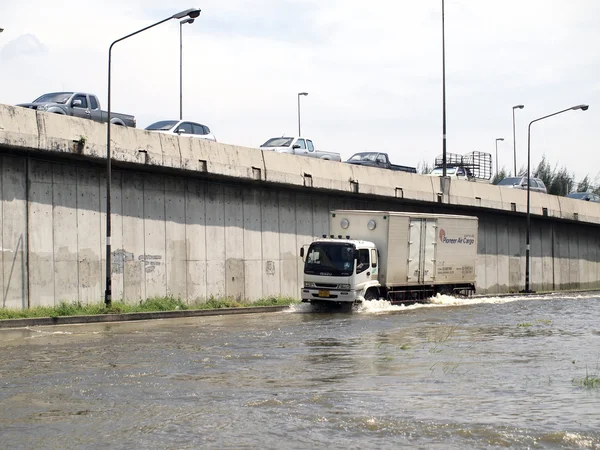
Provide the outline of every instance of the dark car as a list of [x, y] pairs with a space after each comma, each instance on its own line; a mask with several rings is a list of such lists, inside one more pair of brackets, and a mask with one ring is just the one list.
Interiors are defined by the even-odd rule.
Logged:
[[574, 192], [567, 195], [567, 198], [579, 199], [580, 200], [595, 202], [600, 203], [600, 196], [596, 194], [592, 193], [584, 192]]
[[345, 162], [350, 164], [383, 168], [391, 170], [413, 173], [417, 172], [416, 168], [412, 167], [393, 164], [390, 161], [387, 153], [377, 152], [361, 152], [353, 155]]
[[[521, 177], [508, 177], [503, 179], [497, 183], [498, 186], [526, 190], [528, 178], [525, 176]], [[547, 189], [545, 185], [542, 180], [538, 178], [530, 177], [531, 182], [530, 191], [540, 192], [543, 193], [547, 193]]]

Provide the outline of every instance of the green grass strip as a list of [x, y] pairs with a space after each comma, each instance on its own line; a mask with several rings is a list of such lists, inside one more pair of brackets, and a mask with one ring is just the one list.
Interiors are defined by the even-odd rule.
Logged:
[[53, 307], [36, 307], [24, 310], [10, 309], [0, 309], [0, 320], [7, 319], [88, 315], [111, 314], [184, 310], [194, 310], [198, 309], [205, 310], [228, 308], [268, 306], [284, 306], [299, 303], [296, 299], [289, 297], [269, 297], [252, 302], [230, 298], [211, 298], [205, 301], [199, 301], [188, 303], [172, 297], [155, 297], [137, 303], [113, 302], [110, 307], [106, 308], [103, 302], [93, 304], [71, 303], [62, 302]]

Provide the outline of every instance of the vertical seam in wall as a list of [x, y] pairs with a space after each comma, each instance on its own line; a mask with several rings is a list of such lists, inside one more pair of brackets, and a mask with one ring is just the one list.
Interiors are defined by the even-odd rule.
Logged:
[[26, 275], [27, 279], [26, 284], [26, 301], [28, 310], [31, 306], [30, 291], [30, 282], [31, 284], [30, 275], [29, 265], [30, 245], [29, 238], [30, 234], [29, 229], [29, 213], [30, 209], [29, 205], [30, 199], [30, 188], [29, 167], [29, 163], [30, 159], [26, 157], [25, 166], [25, 222], [25, 232], [26, 248], [25, 255], [26, 259], [25, 263], [26, 267]]
[[207, 233], [207, 207], [206, 202], [208, 186], [208, 182], [202, 180], [202, 191], [203, 197], [202, 201], [203, 209], [203, 222], [204, 244], [205, 248], [204, 255], [204, 272], [205, 276], [204, 285], [204, 296], [205, 300], [208, 300], [208, 256]]
[[[146, 225], [145, 204], [145, 189], [146, 187], [145, 180], [146, 182], [145, 175], [142, 179], [142, 213], [143, 235], [143, 255], [146, 255]], [[143, 261], [140, 268], [141, 269], [144, 283], [144, 289], [143, 298], [144, 302], [148, 298], [147, 291], [147, 278], [145, 268], [145, 261]]]
[[51, 181], [50, 185], [51, 195], [52, 200], [51, 207], [52, 215], [51, 213], [52, 236], [52, 257], [53, 277], [54, 295], [53, 293], [54, 301], [54, 307], [57, 303], [56, 292], [56, 280], [57, 276], [56, 271], [55, 248], [55, 210], [54, 187], [54, 164], [50, 162], [51, 168]]
[[261, 276], [261, 293], [259, 298], [264, 298], [264, 293], [265, 289], [264, 284], [264, 273], [265, 269], [264, 252], [263, 237], [264, 239], [263, 220], [263, 201], [262, 201], [264, 190], [259, 188], [259, 200], [258, 204], [259, 210], [260, 237], [261, 250], [260, 267], [259, 272]]
[[[297, 208], [298, 204], [297, 199], [297, 192], [292, 192], [292, 196], [294, 208], [294, 245], [296, 252], [298, 249], [298, 235]], [[299, 289], [302, 289], [304, 283], [300, 284], [300, 280], [298, 280], [299, 264], [297, 254], [294, 259], [295, 263], [295, 271], [294, 273], [295, 283], [294, 283], [296, 295], [291, 295], [295, 298], [299, 298], [295, 296], [298, 295]]]
[[185, 296], [184, 302], [189, 304], [188, 283], [189, 259], [188, 250], [188, 245], [187, 230], [188, 226], [187, 221], [187, 209], [188, 193], [189, 179], [184, 179], [183, 190], [183, 203], [184, 215], [183, 219], [184, 233], [184, 249], [185, 253], [184, 258], [185, 282], [184, 292]]
[[121, 227], [121, 254], [122, 268], [121, 293], [121, 300], [126, 303], [125, 292], [125, 264], [126, 260], [125, 255], [124, 232], [124, 210], [125, 212], [123, 201], [123, 181], [124, 177], [122, 171], [120, 174], [120, 205]]
[[278, 230], [277, 228], [278, 236], [278, 249], [279, 269], [278, 273], [279, 279], [279, 294], [281, 295], [283, 288], [283, 274], [284, 260], [282, 256], [281, 229], [281, 199], [282, 191], [276, 191], [277, 195], [277, 210], [278, 218], [277, 222]]
[[244, 204], [245, 206], [244, 195], [244, 191], [240, 188], [239, 193], [240, 191], [240, 196], [242, 207], [242, 215], [241, 219], [242, 229], [242, 260], [243, 264], [242, 267], [244, 284], [243, 285], [243, 299], [247, 301], [246, 282], [247, 284], [246, 273], [246, 262], [245, 239], [245, 211]]
[[165, 258], [164, 262], [165, 270], [165, 295], [167, 296], [169, 295], [169, 291], [168, 264], [168, 244], [167, 239], [168, 241], [167, 234], [167, 191], [166, 186], [167, 182], [166, 178], [163, 178], [163, 206], [164, 212], [163, 216], [164, 228], [164, 238]]
[[78, 193], [79, 171], [77, 165], [75, 168], [75, 204], [76, 226], [76, 262], [77, 284], [77, 299], [78, 303], [81, 303], [80, 288], [80, 257], [79, 234], [80, 230], [79, 225], [79, 200]]

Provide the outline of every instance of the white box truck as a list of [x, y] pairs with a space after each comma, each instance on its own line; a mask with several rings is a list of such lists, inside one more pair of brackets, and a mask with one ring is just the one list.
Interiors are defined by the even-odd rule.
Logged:
[[387, 299], [393, 303], [405, 303], [419, 301], [440, 293], [450, 294], [456, 293], [469, 295], [475, 292], [475, 273], [477, 250], [478, 218], [469, 216], [382, 211], [335, 210], [330, 212], [330, 233], [301, 248], [300, 254], [304, 262], [304, 284], [301, 294], [302, 301], [313, 303], [331, 302], [336, 303], [353, 303], [381, 298]]

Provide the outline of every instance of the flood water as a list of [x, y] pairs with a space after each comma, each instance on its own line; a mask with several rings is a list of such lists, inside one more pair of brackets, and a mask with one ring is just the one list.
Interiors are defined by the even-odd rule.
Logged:
[[298, 305], [279, 313], [0, 330], [0, 447], [8, 449], [56, 449], [83, 448], [150, 449], [244, 448], [295, 449], [318, 448], [348, 449], [413, 447], [432, 449], [499, 448], [553, 448], [600, 449], [600, 387], [585, 387], [584, 378], [600, 377], [600, 294], [583, 294], [469, 299], [437, 298], [432, 304], [400, 307], [381, 301], [348, 313], [315, 312], [309, 305]]

